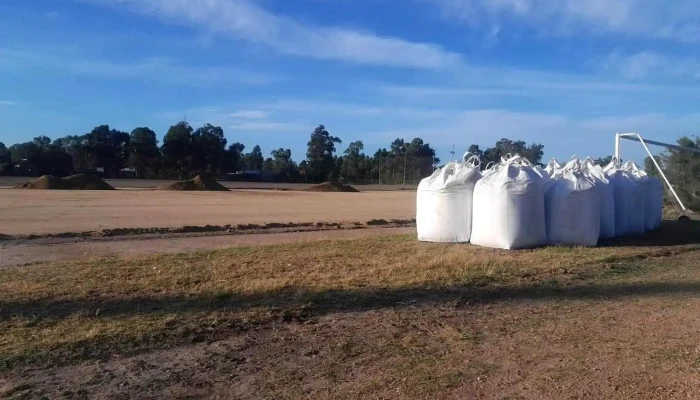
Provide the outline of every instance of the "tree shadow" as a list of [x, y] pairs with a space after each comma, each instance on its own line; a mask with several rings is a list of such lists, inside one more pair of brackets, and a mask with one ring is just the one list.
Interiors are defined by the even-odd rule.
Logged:
[[601, 240], [599, 244], [600, 247], [641, 247], [664, 246], [678, 246], [700, 244], [700, 221], [690, 220], [683, 223], [675, 220], [664, 220], [658, 230], [650, 232], [643, 236], [635, 236]]
[[214, 295], [189, 297], [181, 296], [143, 297], [123, 299], [86, 299], [63, 301], [0, 302], [0, 322], [19, 317], [35, 321], [83, 316], [99, 318], [157, 314], [224, 311], [246, 311], [261, 307], [281, 311], [303, 308], [309, 316], [319, 316], [332, 313], [357, 312], [391, 308], [400, 308], [423, 305], [460, 304], [478, 305], [503, 301], [547, 301], [565, 299], [596, 299], [607, 300], [631, 297], [646, 297], [665, 296], [670, 294], [694, 296], [700, 294], [700, 282], [655, 282], [651, 283], [626, 283], [594, 284], [571, 286], [541, 284], [532, 286], [496, 287], [477, 287], [470, 285], [436, 286], [419, 286], [399, 288], [315, 290], [307, 288], [291, 288], [251, 294], [224, 292]]

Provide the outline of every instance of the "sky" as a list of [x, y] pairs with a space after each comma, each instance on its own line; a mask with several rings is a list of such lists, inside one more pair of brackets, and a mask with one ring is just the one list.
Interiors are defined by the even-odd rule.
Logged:
[[[195, 128], [207, 122], [223, 127], [229, 143], [242, 142], [249, 152], [257, 143], [266, 155], [275, 148], [291, 148], [294, 160], [303, 160], [310, 132], [321, 123], [344, 142], [337, 146], [341, 153], [351, 141], [362, 140], [369, 155], [399, 137], [409, 141], [418, 136], [435, 148], [443, 160], [449, 159], [453, 144], [458, 155], [475, 143], [486, 149], [502, 137], [545, 144], [545, 158], [600, 157], [613, 154], [615, 132], [638, 132], [651, 139], [673, 142], [680, 136], [697, 134], [700, 119], [700, 2], [695, 0], [346, 0], [12, 0], [0, 2], [0, 140], [8, 145], [42, 135], [53, 138], [84, 133], [101, 124], [129, 132], [135, 127], [149, 126], [162, 138], [169, 126], [185, 118]], [[622, 158], [643, 160], [641, 145], [624, 143]]]

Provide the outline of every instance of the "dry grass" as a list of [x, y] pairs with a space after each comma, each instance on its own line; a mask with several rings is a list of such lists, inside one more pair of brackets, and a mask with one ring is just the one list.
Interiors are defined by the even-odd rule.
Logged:
[[551, 280], [568, 281], [608, 272], [614, 264], [654, 257], [661, 257], [699, 250], [700, 246], [692, 244], [665, 247], [631, 244], [625, 247], [577, 248], [553, 247], [527, 251], [510, 252], [469, 246], [418, 243], [412, 235], [241, 248], [209, 252], [129, 258], [99, 259], [38, 265], [22, 268], [0, 270], [0, 367], [11, 368], [16, 365], [68, 363], [80, 360], [132, 354], [154, 349], [218, 338], [274, 320], [301, 320], [326, 313], [362, 310], [414, 301], [427, 301], [450, 294], [460, 298], [488, 296], [490, 292], [505, 288], [522, 288], [545, 284]]

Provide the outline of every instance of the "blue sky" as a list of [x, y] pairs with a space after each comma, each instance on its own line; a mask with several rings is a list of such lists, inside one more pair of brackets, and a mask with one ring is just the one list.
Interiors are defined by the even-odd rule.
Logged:
[[[545, 144], [546, 157], [605, 156], [613, 152], [613, 133], [635, 131], [656, 140], [673, 141], [679, 136], [697, 134], [700, 121], [700, 2], [691, 0], [460, 0], [12, 0], [0, 2], [0, 140], [9, 145], [44, 134], [52, 138], [87, 132], [99, 123], [130, 132], [136, 126], [150, 126], [161, 138], [169, 126], [185, 117], [195, 127], [207, 122], [223, 127], [230, 143], [238, 141], [250, 148], [259, 143], [265, 154], [278, 147], [291, 148], [295, 160], [303, 159], [309, 134], [319, 123], [344, 140], [340, 152], [353, 140], [363, 140], [368, 154], [396, 139], [422, 137], [446, 160], [453, 143], [460, 152], [473, 143], [486, 147], [503, 137]], [[628, 143], [622, 156], [639, 159], [642, 154], [638, 144]]]

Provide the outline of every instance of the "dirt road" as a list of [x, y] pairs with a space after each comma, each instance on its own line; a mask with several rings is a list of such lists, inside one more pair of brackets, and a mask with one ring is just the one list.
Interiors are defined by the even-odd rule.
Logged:
[[320, 240], [354, 238], [395, 234], [406, 234], [415, 232], [415, 228], [368, 228], [364, 229], [320, 231], [260, 234], [161, 238], [144, 240], [144, 238], [95, 241], [64, 242], [33, 244], [14, 244], [0, 242], [0, 268], [7, 267], [14, 267], [26, 264], [52, 262], [85, 258], [122, 256], [126, 257], [151, 254], [165, 254], [217, 249], [231, 247], [316, 241]]
[[415, 219], [415, 191], [382, 191], [355, 193], [318, 193], [287, 191], [236, 190], [229, 192], [180, 192], [141, 190], [99, 191], [69, 191], [11, 190], [1, 189], [0, 194], [0, 235], [54, 234], [68, 232], [96, 231], [119, 228], [140, 228], [196, 226], [304, 222], [364, 222], [374, 219]]

